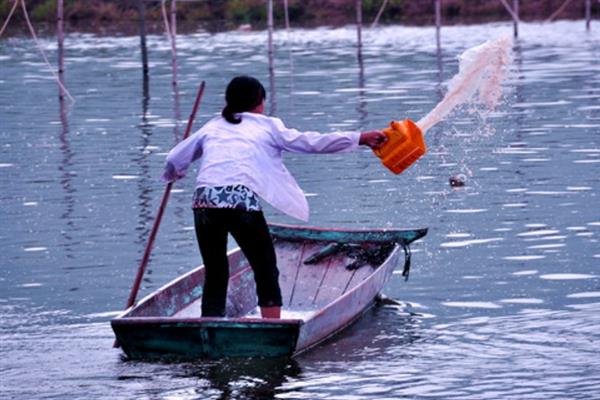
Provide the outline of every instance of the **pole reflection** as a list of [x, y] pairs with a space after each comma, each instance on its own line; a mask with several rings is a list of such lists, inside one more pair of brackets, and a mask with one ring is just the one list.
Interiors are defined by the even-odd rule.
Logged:
[[73, 217], [75, 206], [75, 195], [76, 191], [73, 187], [72, 181], [73, 175], [71, 171], [73, 164], [73, 153], [69, 141], [69, 127], [67, 115], [67, 107], [64, 96], [60, 96], [59, 98], [61, 129], [59, 136], [60, 144], [60, 150], [62, 154], [62, 158], [58, 168], [61, 173], [60, 184], [63, 190], [64, 195], [63, 200], [64, 210], [60, 217], [60, 219], [65, 221], [65, 228], [60, 231], [61, 235], [64, 240], [64, 251], [67, 258], [74, 258], [74, 235], [71, 233], [76, 230]]
[[359, 127], [361, 130], [365, 130], [365, 125], [368, 114], [367, 107], [366, 95], [365, 84], [365, 76], [364, 63], [362, 53], [362, 46], [359, 46], [357, 52], [358, 74], [358, 102], [356, 110], [357, 110], [359, 118]]
[[[139, 179], [137, 180], [138, 196], [138, 223], [135, 229], [137, 233], [137, 237], [136, 244], [140, 244], [139, 248], [142, 249], [150, 232], [153, 215], [153, 210], [151, 209], [152, 199], [152, 184], [154, 180], [151, 175], [149, 155], [151, 154], [148, 148], [152, 134], [152, 125], [148, 121], [148, 113], [150, 97], [149, 92], [149, 79], [147, 74], [144, 73], [142, 83], [142, 116], [140, 124], [138, 126], [140, 130], [140, 141], [139, 152], [132, 161], [132, 164], [139, 166]], [[148, 268], [145, 281], [149, 281], [148, 277], [152, 272], [151, 268]]]

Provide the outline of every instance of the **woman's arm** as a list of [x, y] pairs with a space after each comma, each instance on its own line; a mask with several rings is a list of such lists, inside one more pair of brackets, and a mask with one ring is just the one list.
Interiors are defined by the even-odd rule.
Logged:
[[191, 163], [199, 158], [202, 154], [202, 144], [204, 136], [200, 130], [175, 146], [167, 155], [166, 162], [161, 179], [163, 182], [171, 182], [179, 179], [185, 176], [187, 169]]
[[363, 132], [338, 132], [323, 134], [313, 131], [303, 132], [293, 129], [285, 127], [282, 121], [276, 118], [272, 118], [273, 124], [273, 129], [277, 143], [283, 150], [300, 153], [333, 153], [350, 151], [355, 149], [360, 145], [367, 145], [371, 147], [377, 147], [385, 141], [386, 137], [382, 132], [377, 131]]

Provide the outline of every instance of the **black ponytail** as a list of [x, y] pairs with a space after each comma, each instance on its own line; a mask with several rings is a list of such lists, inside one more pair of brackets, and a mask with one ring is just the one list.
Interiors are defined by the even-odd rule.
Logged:
[[239, 124], [241, 121], [241, 117], [236, 117], [235, 114], [227, 104], [223, 109], [222, 112], [222, 117], [227, 121], [232, 124]]
[[236, 114], [252, 110], [261, 104], [266, 97], [266, 92], [262, 84], [255, 78], [248, 76], [238, 76], [231, 80], [227, 87], [225, 95], [226, 105], [222, 111], [223, 118], [230, 123], [238, 125], [241, 121], [241, 117], [236, 116]]

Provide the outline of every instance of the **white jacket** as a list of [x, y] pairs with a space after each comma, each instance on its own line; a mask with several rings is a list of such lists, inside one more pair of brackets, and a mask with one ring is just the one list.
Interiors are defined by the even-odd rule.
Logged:
[[199, 157], [201, 162], [196, 181], [196, 187], [208, 186], [245, 185], [274, 207], [291, 216], [304, 221], [308, 220], [309, 212], [308, 203], [302, 191], [293, 177], [283, 163], [282, 155], [284, 151], [299, 153], [334, 153], [355, 150], [359, 145], [360, 132], [337, 132], [326, 134], [315, 132], [303, 132], [285, 127], [281, 120], [261, 114], [245, 112], [238, 115], [242, 118], [241, 124], [231, 124], [220, 116], [212, 119], [196, 132], [173, 148], [167, 156], [165, 168], [162, 179], [169, 182], [183, 177], [189, 165]]

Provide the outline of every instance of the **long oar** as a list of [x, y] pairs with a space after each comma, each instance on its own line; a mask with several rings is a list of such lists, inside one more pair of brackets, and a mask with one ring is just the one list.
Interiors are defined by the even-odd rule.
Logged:
[[[169, 182], [166, 186], [163, 195], [159, 209], [146, 246], [145, 250], [134, 281], [125, 309], [130, 308], [135, 302], [141, 283], [151, 252], [156, 235], [172, 188], [173, 182]], [[189, 117], [186, 129], [182, 140], [185, 140], [189, 135], [197, 110], [199, 107], [205, 88], [205, 82], [202, 81], [195, 100], [192, 111]], [[114, 347], [118, 347], [118, 341], [115, 340]]]

